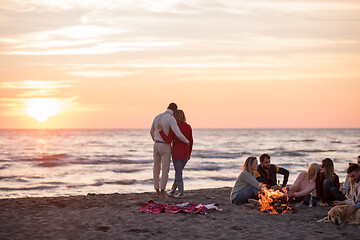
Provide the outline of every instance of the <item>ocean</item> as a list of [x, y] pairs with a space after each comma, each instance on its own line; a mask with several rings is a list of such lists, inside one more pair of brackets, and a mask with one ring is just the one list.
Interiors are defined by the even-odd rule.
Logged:
[[[148, 129], [120, 129], [118, 130], [0, 130], [0, 198], [39, 197], [52, 196], [85, 195], [89, 193], [128, 193], [153, 191], [152, 176], [152, 153], [153, 143]], [[194, 144], [192, 156], [184, 170], [184, 179], [185, 189], [214, 188], [228, 186], [232, 187], [246, 158], [253, 155], [258, 157], [263, 153], [270, 154], [272, 163], [290, 170], [290, 175], [288, 184], [292, 184], [300, 172], [307, 169], [309, 164], [315, 162], [320, 163], [323, 158], [328, 157], [334, 161], [336, 173], [339, 175], [341, 183], [345, 179], [348, 162], [355, 162], [357, 157], [360, 153], [360, 129], [193, 129]], [[174, 177], [174, 168], [171, 166], [167, 188], [170, 188]]]

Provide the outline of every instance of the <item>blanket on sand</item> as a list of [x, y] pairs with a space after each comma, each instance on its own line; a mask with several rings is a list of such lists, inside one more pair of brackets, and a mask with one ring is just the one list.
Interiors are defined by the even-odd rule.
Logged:
[[205, 205], [186, 202], [187, 203], [175, 204], [167, 204], [155, 203], [155, 202], [151, 200], [145, 203], [144, 203], [140, 210], [140, 212], [157, 214], [162, 212], [169, 213], [176, 213], [180, 212], [193, 213], [199, 213], [202, 215], [208, 214], [209, 210], [214, 209], [220, 211], [221, 211], [218, 204], [209, 204]]

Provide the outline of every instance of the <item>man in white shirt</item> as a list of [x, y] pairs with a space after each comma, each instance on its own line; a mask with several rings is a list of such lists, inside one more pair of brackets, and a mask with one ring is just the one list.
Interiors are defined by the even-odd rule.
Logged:
[[[350, 183], [349, 178], [350, 177], [346, 176], [345, 182], [342, 188], [342, 192], [346, 194], [348, 194], [348, 193], [350, 189]], [[360, 167], [360, 154], [357, 158], [357, 163]], [[353, 164], [354, 163], [349, 163], [349, 166]]]
[[[155, 117], [151, 127], [150, 132], [152, 138], [154, 142], [153, 153], [154, 160], [153, 171], [153, 183], [158, 197], [165, 197], [165, 192], [166, 186], [168, 179], [168, 175], [170, 166], [171, 154], [171, 145], [166, 143], [162, 138], [159, 132], [158, 126], [161, 125], [163, 130], [166, 135], [169, 135], [170, 128], [178, 138], [182, 141], [187, 144], [189, 143], [188, 139], [182, 134], [178, 126], [176, 120], [172, 116], [177, 109], [177, 105], [174, 103], [170, 103], [167, 110], [160, 114]], [[161, 181], [159, 179], [161, 169]]]
[[347, 216], [351, 215], [354, 211], [359, 209], [360, 207], [360, 166], [357, 164], [351, 164], [347, 169], [347, 176], [349, 177], [351, 185], [350, 186], [350, 191], [346, 194], [347, 200], [343, 201], [334, 201], [334, 205], [350, 205], [350, 207], [346, 209], [346, 214]]

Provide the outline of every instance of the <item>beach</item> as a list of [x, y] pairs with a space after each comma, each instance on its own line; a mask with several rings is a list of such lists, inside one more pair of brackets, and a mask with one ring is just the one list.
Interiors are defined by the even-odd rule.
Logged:
[[[187, 195], [182, 199], [176, 199], [172, 198], [160, 199], [155, 198], [154, 192], [119, 194], [95, 194], [61, 197], [36, 197], [0, 199], [0, 239], [137, 239], [232, 239], [236, 238], [249, 239], [260, 239], [266, 237], [266, 239], [357, 239], [359, 231], [359, 226], [353, 225], [336, 225], [329, 223], [318, 223], [317, 220], [324, 218], [331, 207], [310, 207], [303, 205], [297, 208], [295, 214], [287, 213], [275, 215], [264, 213], [244, 205], [237, 206], [229, 203], [230, 187], [185, 191]], [[167, 213], [163, 212], [158, 214], [140, 213], [141, 206], [150, 199], [157, 203], [175, 204], [187, 202], [202, 204], [209, 204], [216, 203], [220, 205], [221, 211], [211, 210], [205, 215], [189, 213]]]

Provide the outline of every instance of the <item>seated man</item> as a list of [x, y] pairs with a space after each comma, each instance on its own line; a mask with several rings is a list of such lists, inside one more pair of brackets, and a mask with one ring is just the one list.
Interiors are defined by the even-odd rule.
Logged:
[[[350, 187], [351, 185], [349, 179], [349, 178], [350, 177], [346, 176], [345, 182], [341, 188], [340, 190], [345, 194], [348, 194], [349, 190], [350, 192]], [[357, 158], [357, 163], [360, 167], [360, 154]], [[349, 166], [353, 164], [356, 164], [354, 163], [349, 163]]]
[[255, 170], [256, 178], [257, 180], [265, 185], [266, 185], [267, 188], [271, 188], [278, 189], [281, 187], [277, 185], [277, 179], [276, 174], [278, 173], [284, 175], [283, 180], [282, 187], [285, 187], [288, 181], [289, 173], [289, 171], [283, 168], [277, 166], [273, 164], [270, 164], [270, 156], [267, 154], [262, 154], [260, 157], [260, 166], [259, 164], [256, 172]]
[[350, 190], [346, 196], [348, 200], [342, 201], [334, 201], [334, 205], [342, 205], [346, 204], [352, 206], [346, 209], [346, 215], [350, 215], [356, 210], [360, 208], [360, 168], [358, 164], [351, 164], [347, 169], [347, 175], [352, 183], [350, 187]]

